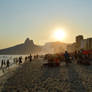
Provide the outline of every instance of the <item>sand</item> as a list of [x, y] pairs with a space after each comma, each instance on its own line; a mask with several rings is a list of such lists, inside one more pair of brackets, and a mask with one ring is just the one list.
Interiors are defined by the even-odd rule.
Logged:
[[38, 59], [40, 60], [35, 60], [31, 62], [26, 62], [22, 65], [18, 67], [15, 71], [12, 72], [14, 73], [9, 72], [8, 77], [7, 76], [4, 80], [6, 81], [2, 84], [1, 83], [2, 87], [1, 92], [92, 92], [92, 66], [85, 66], [81, 65], [71, 64], [68, 66], [66, 66], [63, 64], [62, 63], [60, 67], [43, 67], [44, 60], [42, 59]]

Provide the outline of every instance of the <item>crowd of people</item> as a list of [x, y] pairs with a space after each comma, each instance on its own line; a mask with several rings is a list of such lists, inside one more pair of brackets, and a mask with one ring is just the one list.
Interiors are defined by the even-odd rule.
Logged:
[[[91, 65], [92, 64], [91, 60], [92, 62], [92, 54], [87, 53], [86, 51], [80, 50], [81, 51], [76, 51], [73, 53], [68, 53], [68, 51], [65, 51], [65, 53], [51, 54], [47, 54], [40, 57], [45, 58], [43, 59], [46, 60], [47, 60], [47, 65], [54, 66], [59, 66], [61, 62], [65, 62], [66, 65], [69, 65], [69, 63], [81, 64], [86, 65]], [[7, 69], [10, 67], [11, 63], [9, 59], [6, 60], [2, 59], [1, 64], [1, 68], [4, 72], [5, 67]], [[41, 56], [37, 55], [39, 54], [35, 55], [34, 54], [34, 58], [31, 54], [28, 56], [26, 56], [24, 61], [28, 61], [31, 62], [33, 58], [35, 59], [39, 59], [37, 58]], [[15, 64], [19, 64], [19, 65], [23, 63], [23, 59], [22, 56], [21, 56], [17, 58], [13, 58], [14, 65]]]
[[82, 50], [76, 52], [75, 50], [74, 57], [74, 58], [77, 64], [79, 64], [90, 65], [92, 60], [92, 54], [86, 51]]
[[65, 53], [51, 54], [46, 54], [44, 58], [46, 60], [48, 60], [48, 65], [49, 65], [53, 66], [51, 65], [58, 66], [59, 66], [61, 62], [65, 62], [66, 65], [69, 65], [69, 63], [72, 63], [86, 65], [91, 65], [92, 61], [91, 63], [92, 59], [92, 54], [88, 53], [89, 52], [82, 50], [78, 50], [80, 51], [76, 51], [72, 53], [70, 53], [67, 51], [65, 51]]
[[[23, 57], [21, 56], [19, 57], [13, 58], [13, 62], [12, 63], [10, 59], [4, 60], [6, 59], [2, 59], [1, 62], [1, 67], [0, 68], [3, 72], [7, 69], [9, 69], [9, 67], [13, 64], [19, 64], [19, 65], [23, 63]], [[32, 59], [32, 55], [30, 53], [30, 55], [25, 57], [25, 61], [30, 61], [31, 63]]]

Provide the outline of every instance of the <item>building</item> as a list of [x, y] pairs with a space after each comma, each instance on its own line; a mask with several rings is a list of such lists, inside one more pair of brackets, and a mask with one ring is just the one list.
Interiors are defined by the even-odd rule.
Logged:
[[87, 38], [89, 39], [85, 39], [81, 41], [81, 49], [88, 50], [92, 50], [92, 38]]
[[77, 51], [82, 49], [87, 50], [92, 50], [92, 38], [90, 38], [84, 39], [83, 35], [80, 35], [76, 37], [76, 42], [67, 46], [67, 50], [70, 52], [72, 52]]

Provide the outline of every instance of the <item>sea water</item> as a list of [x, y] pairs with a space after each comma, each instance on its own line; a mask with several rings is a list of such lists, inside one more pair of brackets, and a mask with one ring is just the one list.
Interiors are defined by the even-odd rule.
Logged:
[[1, 64], [2, 59], [3, 60], [7, 61], [9, 58], [10, 63], [11, 63], [15, 62], [13, 61], [15, 57], [16, 58], [20, 58], [18, 57], [22, 56], [23, 60], [26, 58], [24, 57], [28, 55], [1, 55], [0, 56], [0, 66]]
[[[22, 61], [24, 62], [25, 61], [25, 57], [29, 55], [0, 55], [0, 67], [1, 68], [1, 62], [3, 60], [5, 60], [5, 64], [9, 58], [10, 65], [10, 69], [16, 67], [17, 66], [14, 62], [14, 58], [20, 58], [18, 57], [22, 56]], [[1, 76], [5, 74], [5, 73], [2, 72], [2, 69], [1, 69], [0, 69], [0, 77]], [[5, 67], [5, 66], [4, 65], [4, 67]]]

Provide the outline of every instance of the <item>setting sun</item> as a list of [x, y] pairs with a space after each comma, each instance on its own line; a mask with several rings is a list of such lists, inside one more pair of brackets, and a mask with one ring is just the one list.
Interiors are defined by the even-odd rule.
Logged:
[[54, 37], [55, 39], [60, 41], [64, 39], [66, 35], [64, 31], [65, 30], [59, 29], [54, 32]]

